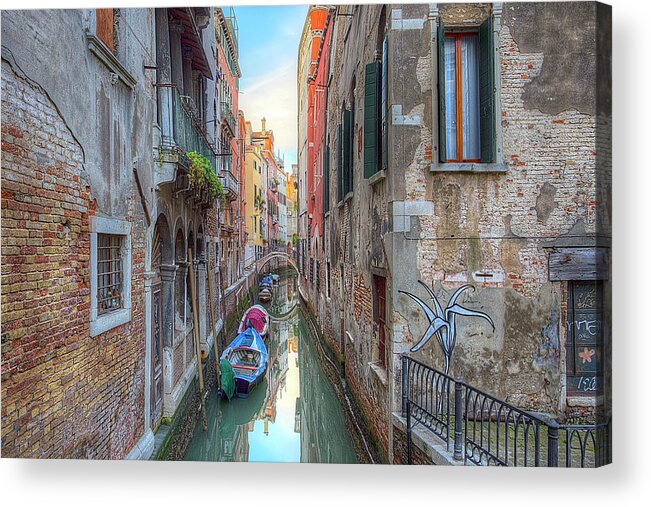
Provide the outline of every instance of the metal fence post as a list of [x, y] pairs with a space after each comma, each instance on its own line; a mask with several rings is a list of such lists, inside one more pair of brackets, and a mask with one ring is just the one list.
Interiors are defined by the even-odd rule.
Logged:
[[401, 354], [402, 366], [402, 372], [401, 370], [402, 378], [402, 410], [402, 417], [407, 417], [407, 410], [408, 388], [408, 357], [406, 353]]
[[552, 421], [553, 422], [548, 423], [548, 467], [558, 467], [558, 433], [559, 427], [557, 423]]
[[410, 412], [411, 412], [409, 405], [409, 401], [407, 401], [406, 420], [407, 444], [407, 464], [412, 465], [412, 456], [411, 447], [412, 443], [411, 426], [411, 416]]
[[455, 403], [454, 412], [455, 416], [454, 439], [454, 459], [461, 460], [462, 458], [462, 419], [463, 415], [462, 404], [462, 383], [461, 379], [455, 379]]

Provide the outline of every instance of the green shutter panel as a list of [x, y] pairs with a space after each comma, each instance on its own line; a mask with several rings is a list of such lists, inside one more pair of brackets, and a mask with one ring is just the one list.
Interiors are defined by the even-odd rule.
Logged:
[[490, 16], [480, 25], [479, 38], [480, 64], [479, 69], [480, 93], [480, 127], [481, 163], [490, 163], [494, 161], [495, 138], [494, 115], [494, 53], [492, 21], [492, 17]]
[[445, 36], [443, 24], [440, 18], [437, 30], [438, 62], [438, 106], [439, 128], [439, 162], [447, 162], [446, 149], [446, 105], [445, 100], [446, 96], [445, 89]]
[[380, 68], [380, 91], [379, 95], [380, 105], [380, 127], [381, 131], [380, 135], [381, 145], [379, 158], [381, 162], [380, 169], [388, 169], [388, 127], [387, 123], [388, 109], [388, 48], [387, 37], [384, 38], [382, 49], [382, 60]]
[[338, 123], [337, 128], [337, 190], [338, 202], [342, 201], [344, 196], [343, 189], [343, 148], [343, 144], [342, 125]]
[[377, 144], [378, 136], [378, 88], [379, 66], [379, 62], [373, 62], [366, 65], [365, 76], [364, 117], [364, 129], [363, 133], [364, 145], [364, 178], [369, 178], [378, 171], [378, 148]]
[[343, 127], [343, 131], [342, 136], [343, 140], [342, 144], [343, 146], [343, 198], [351, 189], [350, 185], [351, 161], [351, 141], [352, 125], [351, 110], [344, 110]]
[[329, 211], [329, 182], [330, 178], [329, 161], [329, 148], [327, 145], [324, 147], [323, 168], [323, 210], [324, 214]]

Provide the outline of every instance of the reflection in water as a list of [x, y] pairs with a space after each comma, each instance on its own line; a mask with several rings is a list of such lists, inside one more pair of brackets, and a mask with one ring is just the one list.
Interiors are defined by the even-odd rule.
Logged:
[[271, 322], [271, 336], [268, 343], [269, 363], [265, 381], [258, 386], [248, 398], [223, 401], [213, 391], [207, 405], [208, 430], [204, 432], [198, 422], [185, 455], [185, 460], [350, 463], [357, 462], [351, 439], [345, 426], [343, 413], [338, 400], [321, 366], [314, 340], [303, 320], [300, 312], [290, 311], [297, 303], [296, 278], [282, 278], [279, 285], [274, 288], [274, 297], [268, 308], [271, 315], [281, 317]]

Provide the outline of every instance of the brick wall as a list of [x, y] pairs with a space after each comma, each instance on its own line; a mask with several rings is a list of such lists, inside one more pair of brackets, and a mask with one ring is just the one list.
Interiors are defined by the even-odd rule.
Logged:
[[[83, 152], [49, 98], [39, 86], [16, 74], [10, 65], [3, 60], [2, 72], [2, 457], [85, 458], [122, 459], [144, 431], [144, 228], [142, 213], [133, 205], [128, 220], [132, 221], [132, 317], [130, 322], [93, 338], [89, 336], [90, 274], [89, 218], [96, 210], [83, 166]], [[130, 203], [139, 203], [138, 195], [128, 196]]]
[[[407, 437], [406, 432], [394, 425], [393, 428], [393, 464], [408, 464], [407, 449]], [[411, 450], [411, 456], [412, 464], [417, 465], [430, 465], [434, 464], [430, 458], [416, 445], [412, 441]]]

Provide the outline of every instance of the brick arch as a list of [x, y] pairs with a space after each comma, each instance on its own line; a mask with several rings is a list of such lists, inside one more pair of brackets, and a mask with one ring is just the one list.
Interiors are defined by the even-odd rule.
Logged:
[[[172, 264], [174, 260], [174, 251], [169, 221], [164, 213], [160, 213], [157, 219], [153, 234], [152, 247], [152, 269], [155, 265], [166, 264]], [[160, 259], [155, 251], [160, 248]]]
[[186, 253], [186, 247], [185, 236], [183, 228], [180, 226], [176, 228], [176, 232], [174, 242], [174, 257], [175, 261], [184, 261], [186, 258], [185, 251]]

